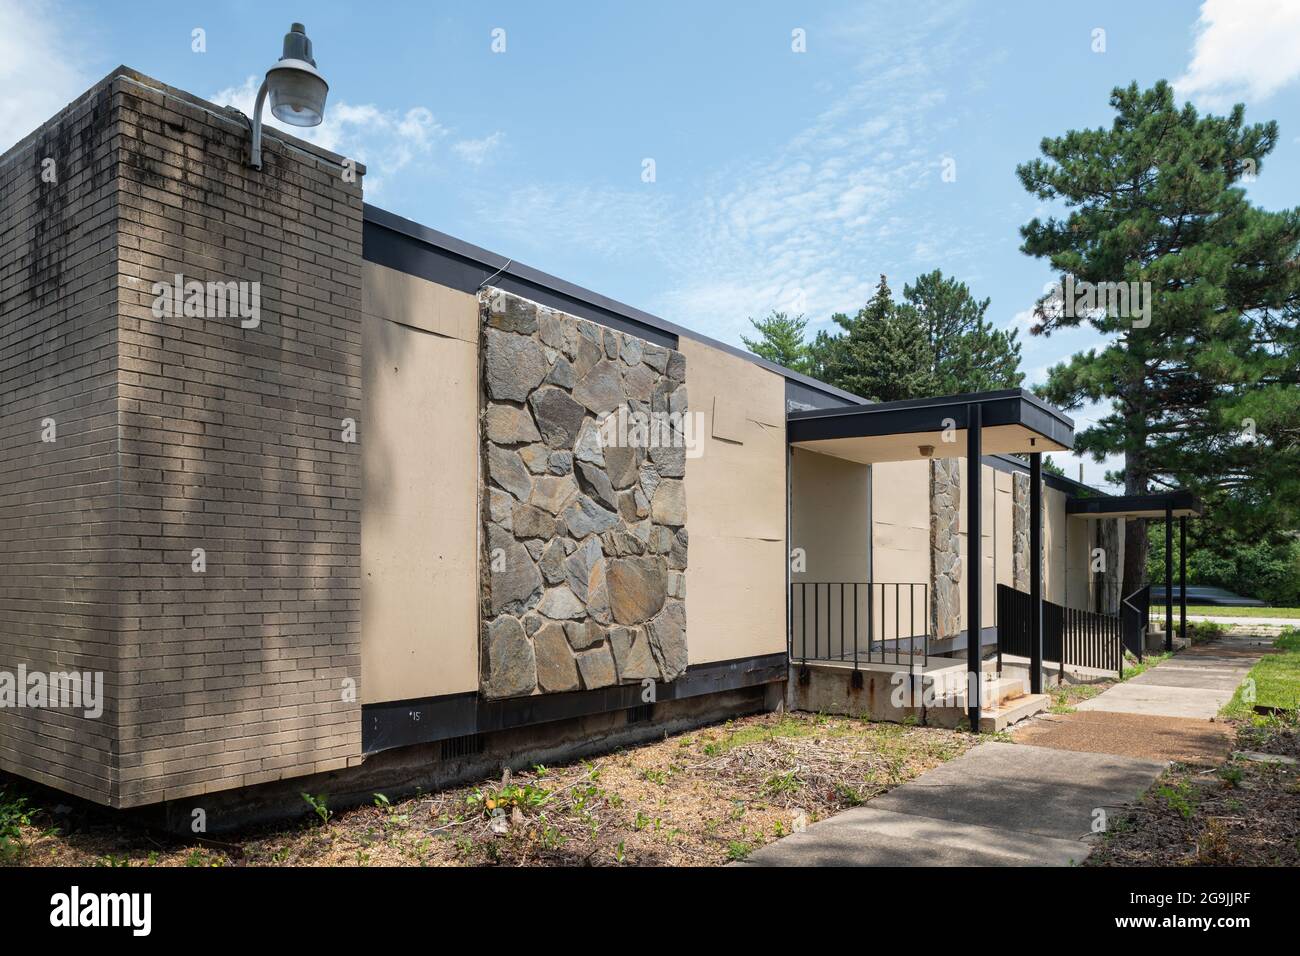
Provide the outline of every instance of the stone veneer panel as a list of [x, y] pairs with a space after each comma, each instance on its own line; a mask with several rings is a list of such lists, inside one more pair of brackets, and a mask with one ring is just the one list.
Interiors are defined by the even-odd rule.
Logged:
[[687, 566], [685, 451], [680, 431], [636, 428], [639, 422], [668, 426], [688, 413], [683, 354], [491, 287], [479, 295], [482, 324], [481, 435], [482, 464], [481, 686], [484, 696], [494, 698], [598, 688], [614, 684], [675, 679], [687, 666], [684, 574]]
[[1029, 528], [1029, 500], [1030, 480], [1027, 474], [1017, 472], [1012, 475], [1012, 505], [1013, 509], [1012, 556], [1013, 588], [1027, 593], [1030, 588], [1030, 579], [1029, 556], [1030, 551]]
[[[1013, 544], [1012, 548], [1013, 570], [1013, 586], [1018, 590], [1028, 593], [1030, 589], [1030, 530], [1029, 526], [1030, 480], [1028, 474], [1016, 472], [1013, 476]], [[1045, 559], [1048, 550], [1047, 535], [1047, 496], [1045, 492], [1042, 498], [1043, 555], [1041, 564], [1044, 600], [1047, 600], [1048, 584]]]
[[930, 459], [929, 468], [930, 500], [930, 574], [931, 582], [930, 634], [940, 639], [957, 635], [961, 629], [961, 608], [960, 599], [961, 561], [959, 547], [960, 459]]

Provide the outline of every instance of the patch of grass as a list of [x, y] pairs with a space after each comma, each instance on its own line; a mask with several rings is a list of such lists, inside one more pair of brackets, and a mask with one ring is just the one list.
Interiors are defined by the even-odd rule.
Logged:
[[1122, 680], [1127, 680], [1140, 675], [1147, 670], [1172, 656], [1169, 652], [1147, 653], [1143, 661], [1130, 663], [1127, 658], [1123, 670]]
[[1224, 623], [1200, 621], [1188, 621], [1187, 626], [1187, 637], [1192, 645], [1206, 643], [1220, 638], [1230, 630], [1231, 626]]
[[1167, 806], [1178, 813], [1185, 819], [1190, 818], [1193, 811], [1191, 786], [1183, 780], [1175, 783], [1158, 786], [1155, 791], [1156, 797], [1164, 801]]
[[717, 756], [739, 747], [768, 741], [779, 738], [797, 738], [821, 735], [841, 736], [850, 732], [846, 727], [829, 727], [824, 718], [801, 719], [788, 714], [769, 724], [749, 725], [734, 730], [729, 728], [721, 740], [712, 741], [703, 748], [706, 755]]
[[1300, 708], [1300, 629], [1288, 627], [1275, 639], [1274, 645], [1281, 653], [1264, 656], [1252, 669], [1227, 705], [1220, 711], [1224, 716], [1241, 718], [1255, 716], [1254, 710], [1256, 706], [1293, 710]]
[[1112, 683], [1108, 682], [1103, 685], [1081, 684], [1066, 684], [1051, 691], [1053, 697], [1053, 701], [1049, 709], [1052, 714], [1065, 714], [1074, 713], [1076, 709], [1074, 705], [1094, 697]]
[[328, 808], [325, 795], [314, 796], [306, 792], [302, 792], [300, 797], [307, 803], [318, 818], [321, 825], [327, 824], [332, 816], [332, 812]]
[[727, 854], [727, 858], [732, 861], [740, 861], [746, 859], [752, 852], [754, 848], [748, 841], [734, 840], [728, 843]]
[[[1300, 619], [1300, 608], [1294, 607], [1232, 607], [1210, 606], [1189, 606], [1187, 610], [1189, 615], [1208, 616], [1212, 617], [1257, 618], [1293, 618]], [[1178, 609], [1175, 605], [1175, 614], [1177, 617]]]
[[25, 798], [5, 788], [0, 788], [0, 863], [11, 863], [22, 857], [23, 845], [21, 840], [22, 828], [30, 825], [32, 809]]
[[762, 792], [765, 796], [775, 796], [785, 793], [796, 793], [804, 786], [797, 778], [797, 771], [792, 770], [785, 773], [775, 774], [768, 778], [763, 785]]

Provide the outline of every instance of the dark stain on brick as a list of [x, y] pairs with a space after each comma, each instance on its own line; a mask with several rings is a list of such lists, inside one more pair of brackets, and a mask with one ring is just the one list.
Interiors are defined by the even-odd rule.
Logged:
[[[99, 197], [101, 188], [111, 180], [113, 165], [110, 152], [99, 150], [112, 121], [111, 90], [106, 86], [97, 92], [90, 105], [88, 119], [77, 111], [65, 117], [58, 125], [46, 130], [35, 143], [32, 155], [32, 174], [39, 182], [35, 195], [35, 207], [31, 219], [34, 232], [26, 264], [27, 276], [26, 293], [37, 307], [58, 298], [63, 282], [63, 272], [72, 244], [93, 226], [89, 207], [70, 209], [79, 196], [91, 201]], [[57, 180], [53, 183], [41, 181], [42, 163], [46, 158], [54, 158]], [[87, 178], [78, 179], [78, 174], [84, 171]]]

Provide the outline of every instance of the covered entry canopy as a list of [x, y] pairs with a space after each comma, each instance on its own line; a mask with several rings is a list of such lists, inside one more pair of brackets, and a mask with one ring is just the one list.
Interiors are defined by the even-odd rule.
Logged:
[[1072, 498], [1067, 501], [1067, 514], [1082, 517], [1113, 518], [1134, 518], [1199, 517], [1203, 510], [1200, 500], [1189, 491], [1178, 490], [1160, 493], [1081, 498]]
[[[1031, 693], [1041, 693], [1042, 637], [1042, 544], [1041, 469], [1043, 452], [1070, 450], [1073, 442], [1073, 423], [1063, 413], [1022, 389], [996, 391], [788, 413], [787, 436], [790, 446], [863, 464], [884, 462], [965, 457], [970, 464], [963, 480], [968, 505], [963, 520], [970, 541], [982, 541], [981, 456], [998, 453], [1026, 454], [1030, 472], [1030, 602], [1031, 606], [1030, 665]], [[980, 633], [982, 560], [973, 560], [964, 569], [966, 598], [969, 727], [980, 727], [982, 655]]]
[[1186, 639], [1187, 600], [1186, 595], [1186, 518], [1202, 516], [1203, 508], [1201, 501], [1188, 490], [1175, 490], [1156, 493], [1070, 499], [1067, 503], [1067, 515], [1088, 518], [1132, 519], [1139, 518], [1163, 519], [1165, 526], [1165, 624], [1166, 650], [1172, 650], [1173, 618], [1173, 533], [1174, 519], [1178, 518], [1179, 536], [1179, 629], [1181, 638]]
[[1023, 389], [1008, 390], [879, 403], [851, 407], [791, 412], [787, 418], [787, 434], [790, 445], [863, 464], [931, 458], [958, 457], [967, 449], [966, 427], [974, 411], [981, 423], [981, 454], [1069, 451], [1073, 441], [1073, 422], [1058, 410]]

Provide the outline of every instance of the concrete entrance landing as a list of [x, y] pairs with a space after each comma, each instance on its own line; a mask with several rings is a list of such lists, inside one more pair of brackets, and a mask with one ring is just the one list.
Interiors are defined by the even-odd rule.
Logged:
[[1165, 766], [1159, 761], [1060, 750], [1016, 744], [986, 743], [871, 801], [868, 805], [844, 812], [758, 850], [747, 859], [747, 865], [917, 866], [922, 865], [1065, 865], [1082, 860], [1091, 849], [1093, 810], [1135, 801]]

